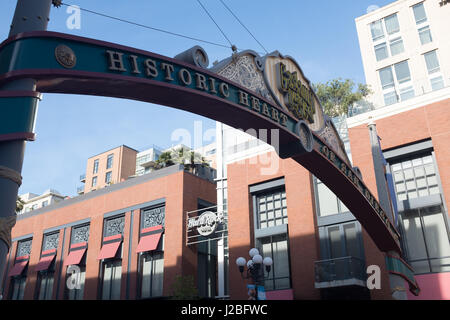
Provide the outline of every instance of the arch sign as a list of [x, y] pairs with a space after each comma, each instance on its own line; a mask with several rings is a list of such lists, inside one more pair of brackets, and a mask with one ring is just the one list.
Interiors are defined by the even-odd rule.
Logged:
[[277, 140], [272, 134], [266, 142], [273, 144], [282, 159], [291, 158], [303, 166], [316, 176], [334, 192], [361, 223], [382, 252], [396, 251], [400, 253], [399, 235], [385, 212], [350, 163], [344, 150], [343, 144], [329, 118], [325, 116], [316, 96], [298, 64], [291, 58], [275, 52], [262, 57], [250, 50], [237, 53], [208, 69], [208, 58], [204, 50], [197, 46], [173, 58], [111, 43], [54, 32], [38, 31], [19, 34], [4, 41], [0, 46], [0, 85], [19, 79], [36, 79], [36, 92], [18, 91], [0, 91], [0, 141], [20, 139], [34, 140], [35, 113], [40, 96], [38, 92], [95, 95], [138, 100], [181, 109], [219, 121], [233, 127], [245, 130], [253, 128], [275, 130]]

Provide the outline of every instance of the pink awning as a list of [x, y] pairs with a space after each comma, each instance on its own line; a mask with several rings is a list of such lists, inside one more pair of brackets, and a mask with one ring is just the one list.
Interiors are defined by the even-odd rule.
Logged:
[[28, 260], [23, 260], [14, 264], [13, 268], [10, 270], [8, 276], [17, 276], [21, 274], [28, 263], [30, 261], [27, 259]]
[[43, 271], [48, 269], [55, 258], [56, 256], [56, 251], [55, 254], [53, 254], [46, 256], [41, 257], [40, 261], [39, 262], [35, 268], [35, 271]]
[[144, 252], [148, 251], [152, 251], [156, 249], [160, 240], [162, 234], [161, 232], [159, 233], [153, 234], [142, 237], [139, 242], [137, 249], [136, 248], [136, 253]]
[[115, 241], [117, 242], [108, 243], [103, 245], [99, 254], [97, 258], [99, 260], [111, 258], [113, 258], [116, 254], [119, 248], [122, 241]]
[[64, 266], [72, 265], [76, 265], [80, 264], [81, 261], [87, 249], [88, 248], [85, 248], [81, 249], [73, 251], [70, 252], [64, 263]]

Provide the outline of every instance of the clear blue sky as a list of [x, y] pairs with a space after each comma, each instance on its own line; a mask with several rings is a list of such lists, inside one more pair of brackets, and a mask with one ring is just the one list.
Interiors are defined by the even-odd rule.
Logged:
[[[213, 121], [189, 113], [166, 107], [118, 99], [70, 95], [45, 94], [39, 106], [36, 129], [37, 140], [27, 144], [22, 174], [25, 179], [18, 193], [41, 193], [51, 187], [66, 195], [75, 196], [77, 186], [81, 186], [79, 175], [85, 172], [86, 160], [91, 156], [123, 144], [142, 151], [153, 143], [166, 148], [178, 142], [170, 140], [172, 132], [181, 127], [193, 132], [194, 121], [201, 120], [204, 131], [215, 126]], [[274, 1], [262, 0], [258, 1], [224, 0], [269, 52], [277, 50], [296, 59], [311, 82], [324, 82], [337, 77], [348, 78], [364, 84], [364, 75], [354, 19], [364, 14], [369, 5], [385, 6], [393, 0], [374, 0], [308, 1], [304, 0]], [[108, 0], [64, 0], [65, 3], [159, 28], [218, 43], [227, 44], [225, 39], [202, 9], [196, 0], [136, 0], [130, 1]], [[81, 30], [66, 28], [67, 7], [63, 6], [58, 9], [52, 8], [48, 30], [84, 36], [117, 43], [157, 53], [171, 57], [195, 45], [201, 45], [208, 53], [210, 62], [223, 59], [231, 55], [231, 50], [176, 37], [111, 20], [85, 12], [81, 12]], [[240, 49], [252, 49], [259, 52], [264, 51], [239, 24], [218, 0], [202, 0], [202, 2], [234, 44]], [[1, 0], [0, 11], [0, 36], [2, 40], [7, 38], [17, 0]]]

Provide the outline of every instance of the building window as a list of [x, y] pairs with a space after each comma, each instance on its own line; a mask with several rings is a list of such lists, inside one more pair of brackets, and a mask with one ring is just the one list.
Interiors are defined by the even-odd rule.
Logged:
[[[409, 68], [408, 61], [403, 61], [396, 64], [379, 70], [379, 75], [385, 101], [385, 105], [390, 105], [395, 103], [399, 101], [404, 101], [409, 99], [415, 96], [414, 89], [412, 85], [410, 69]], [[395, 72], [394, 74], [393, 69]]]
[[413, 6], [413, 11], [416, 23], [416, 24], [420, 24], [426, 22], [427, 20], [427, 18], [423, 2]]
[[397, 14], [392, 14], [394, 15], [389, 16], [384, 19], [385, 23], [386, 30], [389, 35], [396, 33], [400, 31], [400, 28], [398, 20]]
[[383, 38], [384, 38], [384, 33], [381, 19], [377, 21], [371, 23], [371, 32], [373, 41], [379, 40]]
[[38, 299], [41, 300], [51, 300], [52, 298], [54, 279], [54, 272], [53, 267], [52, 269], [41, 272], [39, 272], [38, 277], [38, 281], [39, 285], [38, 290], [39, 290]]
[[92, 187], [96, 187], [97, 183], [97, 177], [93, 177], [92, 180]]
[[267, 291], [276, 290], [291, 289], [290, 261], [288, 227], [288, 220], [286, 194], [284, 184], [284, 179], [277, 180], [250, 187], [250, 191], [253, 197], [254, 209], [255, 243], [263, 256], [272, 258], [274, 262], [269, 277], [265, 282], [265, 287]]
[[419, 34], [419, 37], [422, 45], [432, 42], [432, 36], [431, 34], [430, 27], [428, 26], [421, 28], [418, 30]]
[[444, 80], [442, 76], [438, 76], [438, 77], [430, 79], [431, 86], [433, 91], [438, 90], [444, 88]]
[[370, 28], [371, 28], [372, 40], [375, 42], [384, 38], [386, 32], [389, 36], [390, 35], [394, 34], [400, 31], [400, 26], [398, 20], [397, 14], [393, 14], [383, 19], [378, 20], [371, 23]]
[[144, 253], [141, 257], [142, 271], [141, 275], [142, 279], [141, 288], [141, 298], [159, 297], [163, 295], [163, 286], [164, 264], [164, 252], [148, 252]]
[[404, 48], [403, 41], [401, 37], [400, 37], [390, 41], [390, 45], [391, 55], [394, 56], [396, 55], [404, 52]]
[[105, 261], [102, 266], [103, 281], [102, 282], [102, 294], [101, 296], [102, 300], [120, 300], [121, 279], [122, 269], [122, 260], [120, 259]]
[[330, 216], [342, 213], [346, 213], [350, 211], [329, 188], [319, 180], [315, 177], [316, 185], [316, 189], [317, 209], [319, 217], [323, 217]]
[[106, 300], [116, 300], [120, 299], [121, 278], [122, 268], [122, 257], [123, 245], [122, 247], [124, 225], [125, 225], [125, 216], [120, 216], [111, 218], [105, 219], [104, 224], [102, 247], [97, 259], [102, 261], [101, 268], [101, 299]]
[[105, 183], [107, 184], [111, 183], [112, 173], [111, 171], [110, 171], [106, 173], [105, 178]]
[[107, 160], [107, 164], [106, 169], [111, 169], [113, 165], [113, 159], [114, 155], [113, 154], [109, 154], [111, 155], [108, 155]]
[[42, 207], [44, 207], [48, 206], [49, 202], [50, 201], [46, 200], [42, 202]]
[[278, 235], [275, 235], [258, 239], [258, 246], [263, 257], [271, 257], [273, 260], [273, 265], [264, 285], [266, 290], [282, 290], [291, 288], [291, 283], [289, 261], [288, 243], [287, 234], [282, 234]]
[[144, 298], [159, 297], [163, 295], [164, 256], [164, 240], [165, 206], [158, 206], [160, 207], [146, 208], [141, 211], [140, 222], [140, 240], [136, 252], [140, 254], [140, 274], [141, 278], [140, 289], [140, 297]]
[[93, 173], [93, 174], [97, 174], [98, 173], [99, 161], [98, 159], [94, 160]]
[[410, 71], [409, 66], [407, 61], [403, 61], [394, 65], [396, 75], [398, 83], [401, 84], [410, 81], [411, 79]]
[[23, 240], [17, 243], [17, 250], [13, 268], [9, 271], [9, 275], [11, 278], [10, 291], [9, 298], [12, 300], [23, 300], [24, 295], [27, 276], [29, 260], [31, 249], [32, 239]]
[[446, 223], [444, 218], [442, 206], [433, 206], [430, 207], [404, 211], [401, 215], [404, 238], [403, 242], [405, 243], [408, 259], [416, 274], [434, 273], [443, 272], [450, 272], [450, 245]]
[[272, 191], [264, 193], [257, 195], [257, 204], [258, 216], [257, 214], [258, 222], [258, 229], [263, 229], [281, 225], [288, 224], [287, 209], [286, 197], [286, 193], [283, 188], [277, 191]]
[[403, 201], [436, 194], [439, 194], [439, 187], [435, 168], [431, 154], [420, 156], [414, 156], [411, 158], [407, 158], [400, 162], [395, 162], [390, 165], [394, 180], [397, 197], [398, 201]]
[[80, 269], [80, 273], [74, 275], [70, 272], [67, 273], [66, 278], [66, 282], [68, 281], [68, 277], [77, 277], [74, 284], [74, 288], [69, 288], [66, 285], [65, 299], [72, 300], [83, 300], [84, 292], [85, 281], [86, 265], [86, 258], [87, 246], [89, 238], [90, 225], [83, 225], [81, 226], [77, 226], [72, 228], [71, 236], [71, 240], [69, 250], [69, 256], [65, 259], [64, 266], [68, 267], [72, 265], [76, 265]]
[[375, 53], [377, 61], [380, 61], [385, 59], [389, 57], [388, 50], [385, 42], [382, 43], [375, 46]]
[[436, 50], [429, 52], [424, 54], [425, 59], [427, 68], [429, 74], [435, 73], [440, 71], [440, 66]]
[[55, 260], [57, 252], [56, 251], [58, 247], [59, 237], [59, 232], [48, 234], [44, 235], [41, 255], [41, 259], [35, 269], [38, 273], [36, 291], [37, 289], [36, 295], [37, 299], [42, 300], [52, 300], [53, 289], [55, 270]]
[[399, 98], [396, 92], [394, 91], [384, 94], [384, 101], [386, 106], [394, 104], [398, 102], [399, 100]]
[[389, 162], [389, 169], [393, 174], [398, 205], [400, 229], [402, 236], [402, 245], [408, 261], [414, 269], [416, 274], [450, 272], [450, 246], [447, 216], [440, 193], [441, 187], [437, 166], [435, 164], [431, 141], [424, 141], [416, 144], [384, 152]]
[[[10, 300], [23, 300], [24, 296], [26, 281], [27, 277], [25, 276], [16, 276], [18, 277], [13, 277], [11, 280], [11, 287]], [[26, 269], [28, 268], [27, 266]]]

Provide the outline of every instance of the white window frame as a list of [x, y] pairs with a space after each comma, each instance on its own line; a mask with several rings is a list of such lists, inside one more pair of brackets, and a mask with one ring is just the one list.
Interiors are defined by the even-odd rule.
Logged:
[[[383, 101], [386, 94], [392, 94], [394, 91], [397, 96], [397, 103], [402, 101], [406, 101], [401, 99], [401, 94], [407, 91], [404, 91], [410, 87], [414, 90], [414, 96], [416, 95], [412, 79], [411, 71], [409, 63], [409, 59], [407, 59], [396, 63], [389, 66], [384, 67], [377, 70], [381, 88], [383, 96]], [[395, 66], [401, 63], [405, 62], [406, 61], [408, 64], [408, 66], [410, 74], [410, 79], [402, 83], [399, 82], [397, 78], [397, 74], [395, 68]], [[383, 84], [382, 86], [380, 75], [380, 71], [390, 67], [394, 82], [394, 86], [389, 88], [383, 89]]]
[[[430, 90], [434, 92], [432, 85], [432, 80], [434, 80], [440, 77], [442, 78], [443, 86], [444, 87], [446, 86], [445, 82], [445, 78], [442, 72], [442, 69], [438, 49], [433, 49], [435, 50], [428, 51], [423, 54], [423, 60], [427, 71], [428, 77], [430, 84]], [[431, 52], [435, 52], [439, 65], [439, 69], [434, 69], [437, 71], [432, 70], [428, 70], [428, 67], [425, 56], [426, 54], [433, 53]]]
[[[375, 58], [376, 61], [379, 62], [393, 56], [390, 47], [392, 42], [399, 39], [400, 38], [403, 43], [403, 38], [401, 35], [401, 28], [399, 18], [399, 16], [397, 12], [394, 13], [389, 15], [378, 20], [374, 21], [372, 21], [369, 25], [369, 31], [373, 46], [374, 50], [373, 50]], [[386, 18], [393, 16], [393, 15], [397, 15], [397, 20], [399, 24], [399, 30], [391, 34], [388, 34], [385, 21]], [[371, 24], [381, 20], [381, 24], [383, 32], [383, 36], [376, 39], [373, 39], [371, 29]], [[384, 43], [385, 43], [387, 50], [387, 56], [385, 59], [377, 60], [377, 58], [375, 52], [375, 47], [376, 47]]]

